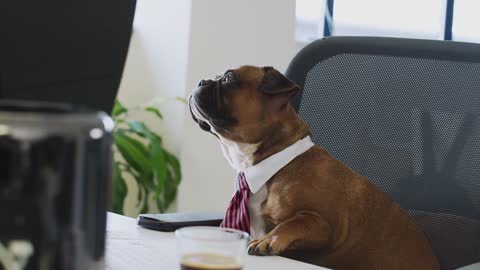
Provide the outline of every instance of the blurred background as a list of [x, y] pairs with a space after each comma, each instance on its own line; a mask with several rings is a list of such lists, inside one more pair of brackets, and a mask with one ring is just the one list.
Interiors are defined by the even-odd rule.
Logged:
[[[480, 2], [476, 0], [362, 0], [244, 0], [240, 1], [208, 0], [195, 1], [191, 0], [138, 0], [132, 38], [118, 98], [129, 108], [157, 100], [164, 119], [159, 123], [152, 115], [139, 113], [135, 117], [148, 124], [162, 136], [165, 147], [179, 157], [182, 168], [182, 178], [177, 198], [167, 211], [224, 210], [233, 192], [234, 171], [225, 160], [215, 137], [200, 130], [191, 119], [185, 104], [175, 101], [174, 97], [187, 97], [200, 79], [212, 77], [230, 68], [245, 64], [258, 65], [271, 65], [283, 72], [296, 52], [312, 41], [327, 36], [381, 36], [480, 42], [480, 17], [476, 14], [480, 8]], [[128, 192], [124, 207], [125, 215], [136, 216], [140, 210], [137, 201], [137, 187], [132, 179], [127, 179]]]

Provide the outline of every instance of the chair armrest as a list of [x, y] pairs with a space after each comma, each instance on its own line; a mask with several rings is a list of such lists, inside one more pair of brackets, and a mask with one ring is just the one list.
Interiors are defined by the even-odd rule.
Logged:
[[457, 269], [458, 270], [480, 270], [480, 262], [478, 262], [476, 263], [462, 267]]

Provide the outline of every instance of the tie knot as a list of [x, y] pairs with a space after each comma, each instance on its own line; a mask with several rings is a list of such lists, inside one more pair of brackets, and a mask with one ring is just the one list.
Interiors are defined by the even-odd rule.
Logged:
[[239, 190], [246, 190], [250, 191], [250, 189], [246, 180], [246, 178], [243, 172], [240, 172], [238, 175], [238, 186]]

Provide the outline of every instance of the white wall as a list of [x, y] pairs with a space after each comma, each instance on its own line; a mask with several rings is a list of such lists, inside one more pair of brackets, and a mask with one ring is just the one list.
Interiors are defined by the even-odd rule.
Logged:
[[[167, 97], [184, 96], [186, 85], [186, 81], [188, 54], [188, 43], [189, 37], [191, 0], [138, 0], [134, 22], [134, 28], [123, 76], [119, 92], [119, 99], [129, 107], [133, 107], [152, 100], [156, 97]], [[181, 137], [183, 126], [185, 111], [185, 106], [179, 102], [172, 101], [159, 105], [164, 117], [164, 121], [160, 123], [154, 118], [144, 114], [137, 115], [140, 119], [144, 120], [163, 136], [166, 147], [174, 153], [179, 154], [182, 143]], [[125, 214], [135, 217], [139, 210], [135, 206], [137, 190], [131, 178], [128, 184], [128, 192]]]
[[[198, 1], [192, 0], [192, 10], [187, 83], [187, 89], [193, 89], [200, 79], [213, 76], [224, 71], [229, 68], [246, 64], [261, 65], [271, 65], [283, 71], [293, 56], [295, 49], [294, 34], [295, 12], [295, 0], [239, 0], [235, 1], [217, 0], [210, 0]], [[185, 135], [181, 153], [184, 176], [179, 195], [178, 210], [182, 211], [201, 210], [225, 210], [233, 191], [234, 172], [223, 157], [215, 137], [200, 130], [188, 116], [185, 122]]]
[[[157, 96], [187, 96], [200, 79], [213, 76], [229, 68], [245, 64], [262, 65], [271, 65], [283, 71], [295, 52], [294, 32], [295, 14], [295, 0], [138, 0], [132, 39], [120, 90], [119, 97], [126, 105], [133, 106], [143, 103]], [[163, 104], [160, 108], [166, 119], [161, 126], [144, 115], [138, 116], [155, 126], [165, 138], [166, 146], [175, 153], [180, 153], [183, 171], [183, 178], [178, 197], [178, 210], [183, 211], [206, 210], [224, 210], [230, 199], [233, 189], [234, 172], [223, 157], [217, 142], [214, 137], [200, 130], [191, 119], [187, 109], [180, 102]], [[127, 215], [136, 216], [137, 210], [134, 206], [136, 190], [130, 183], [126, 211]]]

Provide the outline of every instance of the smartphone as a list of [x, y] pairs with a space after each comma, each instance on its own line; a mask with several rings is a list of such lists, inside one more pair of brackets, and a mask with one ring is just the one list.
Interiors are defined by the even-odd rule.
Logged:
[[222, 221], [224, 216], [224, 212], [180, 212], [178, 213], [156, 214], [140, 214], [137, 219], [137, 223], [138, 225], [149, 229], [167, 232], [172, 232], [179, 228], [191, 226], [219, 226]]

